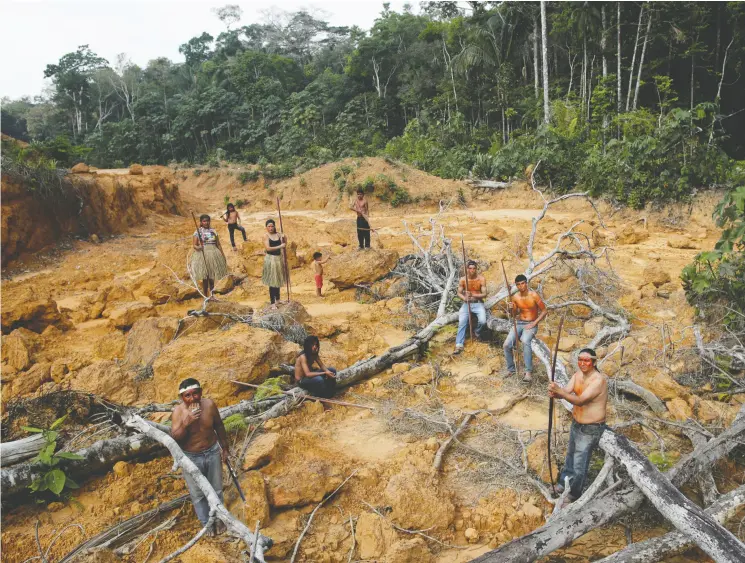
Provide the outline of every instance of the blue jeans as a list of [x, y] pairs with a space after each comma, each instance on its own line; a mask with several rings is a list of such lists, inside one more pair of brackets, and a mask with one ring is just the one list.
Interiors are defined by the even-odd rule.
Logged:
[[[537, 331], [537, 326], [531, 329], [524, 328], [531, 321], [523, 321], [517, 320], [517, 329], [518, 335], [522, 344], [523, 355], [525, 366], [525, 372], [532, 372], [532, 357], [531, 342]], [[515, 345], [515, 331], [513, 327], [510, 331], [504, 343], [504, 351], [508, 371], [514, 373], [516, 370], [513, 353], [513, 349]]]
[[559, 483], [563, 486], [567, 476], [570, 481], [570, 489], [569, 498], [573, 501], [580, 497], [584, 488], [592, 454], [606, 428], [605, 423], [587, 424], [581, 424], [573, 421], [571, 425], [569, 443], [564, 466], [559, 477]]
[[[185, 455], [194, 463], [202, 474], [206, 477], [218, 496], [222, 502], [223, 498], [221, 449], [217, 441], [214, 445], [200, 452], [192, 452], [184, 451]], [[184, 472], [184, 478], [187, 484], [196, 514], [203, 526], [208, 522], [210, 509], [204, 494], [192, 478]]]
[[[334, 396], [336, 387], [336, 379], [334, 378], [323, 375], [318, 375], [313, 377], [304, 377], [298, 384], [301, 388], [309, 392], [311, 395], [322, 398], [330, 398]], [[336, 374], [336, 369], [330, 366], [328, 370], [335, 374]]]
[[[459, 321], [456, 339], [456, 346], [463, 346], [465, 341], [469, 321], [468, 316], [468, 305], [463, 303], [459, 312]], [[486, 311], [483, 303], [471, 303], [470, 306], [471, 313], [477, 316], [478, 322], [474, 332], [475, 338], [480, 338], [481, 332], [483, 327], [486, 323]]]

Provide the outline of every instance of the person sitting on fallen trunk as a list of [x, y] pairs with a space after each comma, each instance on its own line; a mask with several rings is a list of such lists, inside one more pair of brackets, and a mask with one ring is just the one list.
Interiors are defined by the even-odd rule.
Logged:
[[563, 399], [574, 405], [572, 414], [573, 418], [565, 463], [560, 475], [556, 490], [560, 493], [564, 492], [565, 479], [569, 478], [570, 488], [568, 499], [571, 503], [581, 496], [587, 476], [592, 454], [605, 430], [607, 399], [607, 377], [596, 369], [597, 355], [593, 349], [585, 348], [580, 353], [578, 359], [579, 370], [573, 375], [566, 387], [562, 388], [554, 382], [549, 383], [549, 397]]
[[[336, 387], [336, 370], [331, 367], [327, 368], [319, 356], [320, 344], [318, 337], [311, 335], [305, 338], [303, 345], [303, 350], [297, 357], [295, 365], [295, 380], [302, 389], [304, 389], [314, 396], [322, 398], [329, 398], [333, 397]], [[319, 370], [313, 371], [312, 369], [314, 364], [318, 365]]]
[[[179, 395], [182, 402], [175, 407], [172, 416], [171, 436], [179, 443], [185, 454], [208, 480], [222, 502], [223, 501], [222, 462], [226, 462], [229, 456], [229, 447], [225, 429], [217, 407], [214, 401], [202, 397], [201, 384], [195, 379], [189, 378], [182, 381], [179, 386]], [[208, 501], [196, 482], [188, 474], [184, 473], [184, 478], [187, 484], [196, 515], [204, 527], [208, 522], [210, 509]], [[209, 536], [224, 531], [223, 524], [219, 521], [217, 526], [207, 532]]]

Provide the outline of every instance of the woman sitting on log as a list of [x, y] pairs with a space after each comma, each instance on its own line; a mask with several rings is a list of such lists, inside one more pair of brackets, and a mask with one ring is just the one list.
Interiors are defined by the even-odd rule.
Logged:
[[[303, 351], [299, 353], [295, 365], [295, 380], [301, 388], [307, 390], [311, 395], [323, 398], [330, 398], [334, 396], [336, 385], [336, 370], [332, 367], [327, 368], [319, 357], [320, 343], [318, 337], [310, 335], [305, 338], [303, 346]], [[317, 364], [321, 371], [312, 371], [313, 364]]]

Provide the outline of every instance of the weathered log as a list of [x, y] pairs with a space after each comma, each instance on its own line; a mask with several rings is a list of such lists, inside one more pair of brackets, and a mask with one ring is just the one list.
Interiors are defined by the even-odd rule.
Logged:
[[643, 400], [652, 410], [656, 415], [662, 415], [666, 413], [667, 409], [664, 404], [655, 394], [641, 386], [629, 380], [622, 380], [614, 379], [608, 381], [609, 392], [615, 390], [635, 396]]
[[38, 433], [18, 440], [0, 443], [0, 467], [7, 467], [36, 456], [45, 444], [46, 440], [42, 434]]
[[[138, 431], [150, 439], [166, 447], [174, 459], [174, 463], [181, 467], [183, 473], [188, 474], [191, 479], [199, 488], [204, 495], [216, 519], [220, 520], [226, 527], [229, 534], [245, 542], [247, 548], [251, 548], [255, 539], [254, 533], [230, 513], [220, 500], [212, 486], [207, 479], [192, 461], [188, 458], [175, 440], [169, 435], [155, 428], [140, 416], [132, 414], [127, 414], [124, 419], [125, 425]], [[260, 535], [254, 556], [258, 561], [263, 561], [263, 552], [271, 547], [273, 543], [271, 539]]]
[[[548, 523], [530, 533], [515, 539], [474, 560], [478, 562], [500, 563], [507, 561], [514, 563], [532, 562], [553, 552], [567, 545], [591, 530], [609, 523], [639, 508], [645, 498], [642, 492], [634, 486], [612, 492], [600, 498], [591, 500], [578, 514], [572, 511], [563, 511]], [[680, 487], [728, 454], [739, 443], [739, 439], [745, 432], [745, 406], [743, 406], [733, 425], [718, 436], [684, 456], [665, 474], [675, 487]]]
[[509, 188], [512, 184], [509, 182], [505, 182], [488, 180], [478, 179], [467, 179], [463, 181], [469, 186], [474, 189], [490, 190], [503, 189]]
[[[687, 535], [678, 531], [673, 531], [659, 537], [635, 543], [599, 561], [598, 563], [646, 563], [667, 558], [693, 547], [693, 540]], [[717, 499], [717, 501], [704, 511], [722, 525], [745, 503], [745, 484]]]
[[[61, 460], [59, 466], [73, 478], [85, 478], [97, 472], [109, 470], [116, 462], [147, 459], [164, 455], [165, 451], [160, 444], [140, 434], [131, 436], [122, 436], [97, 442], [90, 446], [75, 452], [79, 455], [83, 456], [83, 460]], [[41, 474], [44, 468], [41, 464], [25, 462], [0, 470], [0, 485], [4, 499], [25, 491], [32, 481]], [[220, 409], [222, 419], [237, 413], [249, 415], [254, 414], [279, 401], [276, 397], [255, 403], [246, 401]], [[161, 430], [167, 430], [165, 426], [151, 423], [151, 425]]]
[[635, 448], [631, 444], [627, 438], [611, 431], [605, 431], [600, 439], [602, 449], [625, 465], [626, 471], [632, 480], [662, 515], [680, 531], [686, 534], [704, 551], [717, 562], [735, 563], [745, 561], [745, 545], [685, 496], [657, 469], [655, 465]]
[[[703, 499], [703, 506], [710, 506], [714, 504], [719, 496], [719, 493], [711, 471], [707, 469], [695, 478]], [[690, 439], [693, 446], [695, 448], [707, 442], [707, 438], [699, 432], [691, 429], [687, 429], [682, 432]]]

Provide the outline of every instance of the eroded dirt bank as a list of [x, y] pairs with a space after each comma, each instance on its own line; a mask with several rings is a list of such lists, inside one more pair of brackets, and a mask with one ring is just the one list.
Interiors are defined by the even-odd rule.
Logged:
[[[450, 451], [440, 473], [431, 468], [437, 449], [450, 434], [438, 421], [456, 422], [465, 411], [482, 410], [462, 439], [473, 448], [507, 460], [546, 481], [545, 438], [547, 401], [543, 371], [529, 387], [503, 377], [504, 360], [499, 335], [488, 343], [469, 343], [463, 356], [451, 357], [455, 328], [445, 328], [433, 339], [426, 354], [343, 391], [342, 400], [376, 407], [372, 410], [306, 403], [286, 416], [268, 422], [256, 431], [240, 465], [248, 503], [244, 508], [232, 486], [226, 489], [227, 505], [251, 528], [260, 518], [263, 532], [276, 542], [268, 556], [287, 561], [312, 509], [354, 471], [356, 475], [317, 513], [297, 557], [305, 561], [461, 562], [541, 526], [551, 507], [525, 477], [460, 447]], [[230, 379], [261, 383], [278, 363], [292, 359], [299, 347], [273, 331], [207, 319], [178, 321], [203, 301], [185, 282], [192, 226], [190, 217], [146, 213], [122, 236], [97, 244], [79, 240], [52, 265], [27, 264], [30, 272], [3, 281], [3, 407], [15, 417], [3, 427], [3, 441], [21, 437], [20, 424], [44, 425], [71, 408], [81, 422], [89, 415], [78, 403], [43, 409], [33, 399], [67, 388], [87, 391], [128, 406], [171, 401], [179, 379], [196, 375], [222, 407], [254, 394], [230, 383]], [[265, 219], [274, 216], [274, 197], [283, 198], [285, 230], [291, 240], [293, 298], [303, 306], [293, 314], [306, 331], [320, 336], [325, 363], [341, 368], [407, 340], [419, 322], [406, 307], [400, 284], [384, 281], [366, 293], [353, 285], [385, 275], [394, 259], [413, 250], [407, 230], [427, 241], [432, 215], [454, 240], [462, 233], [470, 255], [483, 262], [490, 292], [502, 286], [500, 258], [512, 276], [525, 267], [525, 242], [542, 199], [524, 183], [497, 194], [473, 194], [468, 187], [375, 159], [349, 163], [352, 184], [385, 174], [420, 200], [396, 209], [372, 196], [373, 251], [357, 252], [354, 222], [334, 178], [338, 163], [266, 187], [260, 182], [240, 183], [236, 172], [175, 170], [184, 212], [210, 213], [223, 242], [232, 276], [217, 286], [228, 309], [262, 311], [269, 298], [261, 282], [261, 238]], [[622, 348], [610, 344], [599, 351], [609, 376], [631, 379], [657, 395], [665, 404], [664, 419], [673, 422], [693, 418], [712, 427], [729, 425], [739, 407], [737, 400], [698, 389], [689, 375], [688, 352], [693, 346], [693, 310], [687, 305], [677, 276], [698, 250], [712, 247], [718, 235], [709, 218], [716, 196], [708, 194], [691, 206], [644, 213], [599, 206], [606, 223], [602, 229], [587, 203], [560, 203], [539, 226], [535, 255], [554, 247], [557, 235], [584, 218], [578, 229], [595, 242], [612, 246], [611, 263], [622, 284], [618, 301], [629, 315], [633, 327]], [[181, 478], [170, 474], [170, 457], [142, 463], [118, 463], [112, 472], [89, 479], [73, 495], [77, 503], [28, 504], [3, 511], [2, 559], [18, 563], [36, 554], [34, 526], [44, 549], [63, 526], [79, 522], [88, 537], [186, 492]], [[189, 505], [170, 514], [174, 524], [130, 546], [128, 553], [99, 552], [98, 560], [156, 561], [187, 542], [199, 529]], [[613, 552], [627, 544], [621, 524], [586, 535], [557, 554], [567, 561], [590, 561]], [[569, 318], [561, 350], [566, 359], [599, 331], [600, 321], [581, 309]], [[181, 557], [181, 561], [236, 561], [243, 546], [219, 539], [205, 539]], [[250, 202], [240, 210], [249, 240], [230, 252], [226, 226], [218, 219], [226, 197]], [[309, 261], [315, 249], [331, 257], [324, 298], [316, 298]], [[609, 424], [635, 417], [647, 407], [636, 399], [618, 395], [610, 412]], [[649, 513], [628, 522], [635, 541], [661, 532], [663, 524]], [[49, 560], [56, 560], [84, 540], [79, 529], [69, 529], [51, 547]], [[743, 475], [733, 464], [722, 463], [715, 474], [720, 492], [740, 484]], [[692, 449], [689, 443], [661, 427], [667, 462]], [[637, 426], [631, 436], [647, 454], [661, 451], [656, 435]], [[561, 272], [546, 277], [541, 287], [547, 300], [565, 294]], [[79, 447], [117, 432], [104, 426], [77, 438]], [[570, 418], [559, 411], [559, 460], [563, 456]], [[498, 418], [488, 414], [523, 392], [529, 396]], [[553, 314], [538, 334], [550, 343], [559, 321]], [[251, 429], [232, 432], [233, 452], [240, 452]], [[702, 560], [698, 551], [676, 560]], [[426, 537], [394, 528], [425, 531]]]

